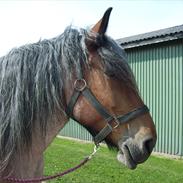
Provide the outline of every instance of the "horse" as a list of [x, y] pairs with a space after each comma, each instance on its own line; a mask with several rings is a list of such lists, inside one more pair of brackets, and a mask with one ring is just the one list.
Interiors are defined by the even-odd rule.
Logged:
[[[39, 177], [43, 175], [44, 162], [43, 153], [59, 132], [69, 120], [71, 118], [75, 119], [79, 124], [83, 126], [93, 135], [96, 146], [104, 140], [110, 149], [116, 150], [118, 161], [130, 169], [135, 169], [137, 165], [147, 160], [151, 153], [156, 143], [156, 129], [148, 108], [141, 99], [135, 79], [128, 63], [126, 53], [113, 39], [106, 35], [110, 15], [112, 8], [109, 8], [95, 25], [89, 29], [67, 27], [61, 35], [48, 40], [40, 40], [39, 42], [25, 45], [11, 50], [8, 54], [0, 58], [0, 177], [7, 177], [26, 178]], [[4, 183], [8, 181], [0, 180], [0, 183]]]

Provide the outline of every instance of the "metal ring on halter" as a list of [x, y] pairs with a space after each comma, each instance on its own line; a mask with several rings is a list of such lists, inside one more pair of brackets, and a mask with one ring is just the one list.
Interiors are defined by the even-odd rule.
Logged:
[[85, 80], [86, 79], [76, 79], [74, 83], [74, 86], [75, 90], [79, 91], [83, 91], [87, 86], [87, 84]]

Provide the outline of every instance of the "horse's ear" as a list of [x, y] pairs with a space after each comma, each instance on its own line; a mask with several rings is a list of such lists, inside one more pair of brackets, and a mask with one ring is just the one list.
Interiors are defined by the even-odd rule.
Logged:
[[101, 20], [96, 23], [91, 30], [91, 31], [100, 34], [98, 35], [103, 35], [105, 34], [107, 29], [110, 16], [112, 9], [112, 7], [111, 7], [107, 9], [103, 16]]
[[89, 51], [96, 51], [98, 47], [100, 47], [102, 45], [103, 41], [104, 35], [106, 32], [108, 25], [110, 14], [112, 10], [111, 6], [110, 8], [107, 9], [102, 18], [98, 23], [94, 25], [92, 29], [90, 31], [94, 33], [96, 33], [100, 36], [95, 36], [91, 34], [90, 36], [92, 37], [88, 37], [86, 40], [86, 44]]

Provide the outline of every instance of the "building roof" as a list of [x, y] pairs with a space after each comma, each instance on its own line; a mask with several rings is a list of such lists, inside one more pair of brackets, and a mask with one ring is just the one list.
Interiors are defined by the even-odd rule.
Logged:
[[183, 38], [183, 24], [181, 25], [172, 27], [164, 29], [161, 29], [159, 30], [146, 33], [133, 36], [122, 38], [117, 40], [117, 41], [124, 49], [136, 47], [152, 44], [157, 43], [173, 40], [179, 39]]

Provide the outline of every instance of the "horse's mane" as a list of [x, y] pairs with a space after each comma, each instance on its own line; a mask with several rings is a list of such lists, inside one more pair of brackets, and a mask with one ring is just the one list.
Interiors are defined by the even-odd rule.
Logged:
[[[78, 73], [83, 69], [83, 65], [88, 67], [87, 57], [88, 53], [85, 44], [85, 39], [88, 35], [87, 31], [83, 29], [78, 30], [68, 27], [63, 34], [55, 38], [48, 40], [43, 40], [36, 43], [23, 46], [12, 50], [5, 56], [0, 58], [0, 172], [6, 166], [13, 153], [22, 151], [22, 149], [31, 145], [32, 133], [34, 131], [35, 123], [39, 123], [42, 135], [45, 135], [48, 120], [54, 113], [56, 111], [64, 112], [65, 106], [64, 90], [65, 78], [70, 79], [73, 72]], [[102, 57], [107, 75], [112, 73], [119, 79], [121, 79], [136, 89], [136, 87], [133, 76], [126, 62], [126, 58], [125, 54], [116, 44], [112, 39], [106, 37], [106, 44], [102, 47], [98, 49], [98, 53]]]

